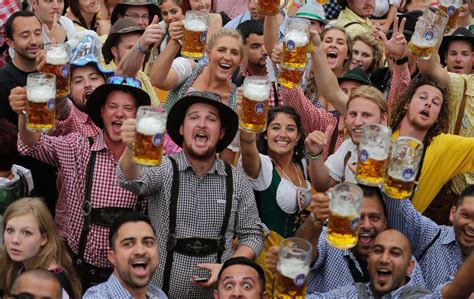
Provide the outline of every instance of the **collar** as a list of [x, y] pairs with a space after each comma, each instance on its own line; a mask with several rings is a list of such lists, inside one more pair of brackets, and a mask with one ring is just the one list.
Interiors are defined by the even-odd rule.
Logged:
[[[186, 157], [184, 151], [179, 152], [175, 157], [177, 161], [178, 169], [181, 172], [186, 170], [189, 169], [194, 172], [192, 166]], [[209, 170], [208, 169], [207, 174], [217, 174], [223, 176], [227, 175], [226, 174], [224, 164], [224, 162], [216, 157], [213, 164]]]
[[443, 235], [440, 236], [440, 240], [441, 244], [446, 245], [448, 245], [454, 242], [455, 243], [457, 243], [454, 230], [454, 227], [451, 226], [449, 230], [447, 230], [447, 233]]
[[[412, 281], [411, 281], [410, 277], [405, 277], [407, 283], [402, 286], [399, 288], [394, 290], [388, 294], [386, 294], [380, 298], [384, 299], [397, 298], [401, 298], [401, 292], [402, 292], [407, 288], [412, 287], [414, 286]], [[371, 284], [373, 283], [369, 282], [365, 284], [365, 285], [367, 292], [371, 297], [374, 297], [374, 294], [372, 293]]]
[[114, 298], [133, 298], [132, 296], [127, 289], [122, 286], [115, 275], [115, 273], [113, 273], [107, 281], [108, 288], [110, 292], [111, 297]]
[[89, 121], [93, 126], [97, 127], [92, 121], [89, 116], [89, 115], [79, 109], [74, 103], [69, 94], [68, 97], [68, 104], [67, 104], [71, 110], [74, 110], [74, 112], [81, 124], [85, 124]]
[[104, 137], [104, 132], [102, 129], [97, 136], [92, 138], [94, 141], [92, 146], [91, 147], [91, 151], [101, 151], [105, 149], [108, 149], [105, 142]]
[[347, 7], [343, 10], [343, 11], [347, 18], [350, 18], [352, 21], [361, 23], [365, 23], [369, 25], [372, 25], [372, 23], [369, 18], [364, 19], [358, 15], [352, 10]]

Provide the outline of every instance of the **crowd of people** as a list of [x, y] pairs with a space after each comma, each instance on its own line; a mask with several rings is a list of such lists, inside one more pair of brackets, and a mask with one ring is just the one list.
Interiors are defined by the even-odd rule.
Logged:
[[[281, 241], [297, 237], [311, 244], [305, 295], [296, 298], [469, 298], [474, 296], [474, 200], [474, 2], [461, 0], [447, 9], [454, 19], [433, 47], [432, 54], [423, 57], [408, 44], [418, 34], [427, 12], [441, 10], [446, 1], [304, 0], [287, 1], [273, 13], [263, 13], [258, 0], [3, 0], [0, 9], [0, 297], [35, 298], [280, 298], [275, 290], [280, 276]], [[421, 155], [413, 175], [413, 192], [401, 200], [378, 184], [368, 184], [357, 176], [364, 158], [361, 150], [366, 127], [379, 126], [390, 132], [389, 143], [405, 137], [418, 141]], [[338, 249], [329, 241], [332, 191], [343, 183], [361, 189], [360, 216], [351, 223], [357, 239], [353, 248]], [[67, 44], [68, 61], [55, 76], [56, 97], [48, 98], [46, 110], [53, 115], [51, 128], [42, 131], [32, 128], [32, 84], [34, 76], [50, 72], [47, 48]], [[162, 131], [153, 134], [151, 143], [163, 153], [152, 166], [136, 160], [140, 113], [146, 109], [167, 117]], [[251, 78], [265, 82], [265, 105], [249, 109], [266, 117], [260, 130], [247, 129], [244, 117], [249, 94], [259, 95], [262, 85], [247, 89]], [[288, 53], [300, 45], [288, 37], [294, 19], [307, 25], [303, 67], [287, 68]], [[185, 48], [194, 29], [201, 33], [192, 43], [198, 53], [191, 56]], [[198, 29], [200, 19], [205, 19], [205, 30]]]

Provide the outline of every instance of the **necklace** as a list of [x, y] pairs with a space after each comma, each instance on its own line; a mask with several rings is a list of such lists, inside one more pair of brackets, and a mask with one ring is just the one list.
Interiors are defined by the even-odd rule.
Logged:
[[[297, 169], [296, 166], [292, 160], [291, 164], [293, 167], [297, 175], [298, 181], [298, 185], [296, 189], [296, 203], [299, 211], [303, 210], [304, 206], [305, 198], [304, 192], [302, 192], [303, 187], [300, 186], [302, 186], [302, 182]], [[278, 163], [272, 160], [276, 166], [286, 178], [286, 179], [294, 185], [295, 185], [289, 176]]]

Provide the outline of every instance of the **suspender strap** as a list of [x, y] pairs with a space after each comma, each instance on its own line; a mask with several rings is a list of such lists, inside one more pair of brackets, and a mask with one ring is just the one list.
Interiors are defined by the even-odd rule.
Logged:
[[219, 238], [217, 242], [218, 247], [217, 258], [217, 263], [221, 263], [222, 255], [225, 249], [225, 233], [227, 229], [232, 205], [233, 187], [232, 167], [229, 164], [225, 163], [226, 179], [226, 202], [225, 213], [221, 228], [220, 234]]
[[330, 143], [328, 151], [328, 156], [334, 153], [336, 143], [338, 138], [339, 132], [339, 122], [340, 116], [338, 116], [337, 119], [336, 124], [334, 128], [333, 132], [330, 139]]
[[167, 253], [165, 265], [164, 269], [163, 282], [162, 290], [168, 295], [169, 290], [171, 274], [171, 270], [174, 257], [174, 248], [176, 244], [176, 219], [177, 205], [179, 193], [179, 176], [178, 167], [176, 162], [173, 158], [169, 157], [172, 164], [173, 172], [170, 203], [169, 214], [169, 233], [167, 243]]
[[280, 105], [279, 100], [278, 92], [279, 88], [279, 83], [276, 81], [273, 82], [274, 100], [274, 106], [276, 107]]
[[348, 263], [352, 278], [353, 278], [354, 282], [366, 283], [366, 282], [370, 281], [370, 277], [368, 271], [368, 269], [362, 266], [361, 267], [362, 273], [359, 271], [355, 264], [354, 260], [349, 256], [347, 256]]
[[351, 153], [352, 152], [348, 151], [345, 156], [344, 159], [344, 169], [342, 175], [341, 182], [345, 182], [345, 171], [348, 161], [349, 160], [351, 156]]
[[[91, 154], [88, 163], [86, 171], [86, 176], [84, 192], [84, 199], [82, 208], [83, 210], [83, 225], [80, 236], [79, 243], [78, 254], [79, 258], [83, 258], [84, 256], [85, 249], [87, 238], [88, 233], [90, 229], [90, 214], [92, 206], [91, 201], [91, 194], [93, 174], [95, 164], [96, 156], [96, 151], [91, 151]], [[91, 147], [93, 143], [93, 137], [88, 137], [89, 143]]]
[[464, 115], [466, 102], [467, 94], [466, 95], [467, 89], [467, 83], [465, 79], [464, 82], [464, 90], [462, 95], [462, 99], [460, 104], [457, 117], [455, 126], [453, 134], [454, 133], [455, 135], [459, 135], [460, 129]]
[[357, 24], [361, 25], [361, 23], [356, 21], [348, 23], [345, 25], [344, 24], [344, 28], [350, 27], [351, 26]]

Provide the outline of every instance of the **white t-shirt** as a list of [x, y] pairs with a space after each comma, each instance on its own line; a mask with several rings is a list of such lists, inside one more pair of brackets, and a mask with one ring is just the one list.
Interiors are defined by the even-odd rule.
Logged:
[[329, 156], [325, 162], [325, 166], [328, 168], [329, 174], [335, 181], [341, 182], [344, 173], [345, 182], [356, 183], [355, 175], [350, 169], [347, 165], [348, 164], [344, 165], [344, 158], [349, 151], [351, 154], [349, 159], [347, 163], [349, 164], [351, 163], [355, 165], [358, 156], [357, 149], [357, 145], [353, 143], [351, 138], [347, 138], [341, 145], [336, 152]]
[[372, 16], [378, 17], [382, 17], [386, 15], [388, 12], [390, 6], [393, 5], [400, 7], [402, 0], [376, 0], [375, 3], [374, 12], [373, 10]]

